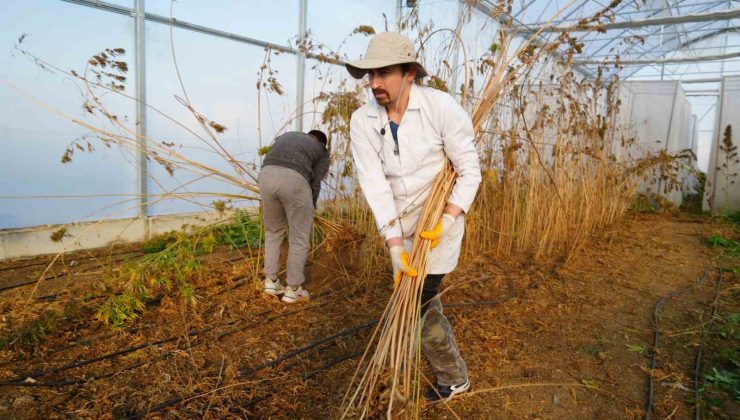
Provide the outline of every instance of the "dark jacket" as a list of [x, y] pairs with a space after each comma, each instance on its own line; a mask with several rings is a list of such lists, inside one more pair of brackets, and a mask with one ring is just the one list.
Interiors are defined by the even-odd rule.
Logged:
[[330, 165], [329, 153], [323, 145], [312, 136], [299, 132], [287, 132], [277, 137], [273, 143], [270, 150], [266, 155], [263, 161], [262, 167], [273, 165], [289, 168], [301, 174], [308, 182], [312, 190], [314, 205], [315, 206], [320, 192], [321, 182], [326, 175]]

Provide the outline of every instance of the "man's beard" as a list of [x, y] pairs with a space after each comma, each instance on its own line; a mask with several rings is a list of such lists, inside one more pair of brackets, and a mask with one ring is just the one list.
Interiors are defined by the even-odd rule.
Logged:
[[[390, 96], [387, 91], [378, 89], [379, 90], [372, 90], [373, 93], [376, 100], [378, 104], [382, 105], [386, 105], [392, 102]], [[384, 94], [380, 97], [378, 97], [378, 94]]]

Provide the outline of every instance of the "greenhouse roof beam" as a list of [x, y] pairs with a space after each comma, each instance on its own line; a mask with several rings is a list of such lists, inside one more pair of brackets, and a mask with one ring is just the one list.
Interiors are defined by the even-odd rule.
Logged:
[[[503, 24], [509, 24], [515, 29], [522, 33], [532, 36], [536, 35], [536, 31], [528, 28], [514, 17], [510, 15], [501, 13], [496, 20]], [[493, 17], [493, 7], [488, 0], [479, 1], [474, 3], [474, 7], [484, 13], [489, 17]], [[594, 78], [595, 76], [593, 72], [585, 66], [575, 65], [576, 69], [582, 74], [587, 77]], [[534, 41], [535, 45], [543, 45], [548, 42], [539, 35], [537, 35]]]
[[518, 12], [514, 13], [513, 18], [517, 19], [518, 18], [522, 15], [521, 14], [525, 12], [536, 0], [531, 0], [525, 4], [523, 0], [522, 2], [522, 6], [520, 10]]
[[[642, 54], [647, 53], [656, 54], [657, 58], [673, 52], [677, 52], [691, 47], [690, 50], [693, 51], [716, 49], [722, 48], [722, 46], [708, 46], [698, 47], [693, 45], [699, 42], [708, 40], [728, 32], [737, 32], [740, 30], [740, 26], [731, 26], [733, 27], [719, 29], [711, 28], [712, 32], [688, 40], [676, 48], [659, 50], [660, 46], [656, 46], [655, 48], [642, 52], [631, 52], [627, 50], [619, 52], [620, 57], [624, 58], [627, 54]], [[615, 53], [595, 54], [588, 53], [589, 59], [613, 57]], [[728, 44], [728, 47], [738, 47], [740, 44]]]
[[[691, 76], [699, 76], [703, 78], [710, 76], [714, 78], [717, 77], [721, 77], [733, 75], [740, 75], [740, 70], [727, 70], [720, 75], [720, 71], [698, 71], [686, 72], [679, 74], [666, 74], [665, 77], [671, 77], [675, 79], [665, 79], [668, 80], [685, 80], [683, 79], [677, 79], [678, 77]], [[641, 80], [636, 78], [646, 79], [650, 79], [655, 76], [637, 75], [628, 80]], [[733, 62], [739, 62], [734, 60], [733, 60]]]
[[[703, 24], [698, 25], [692, 29], [692, 32], [703, 31], [711, 31], [711, 33], [698, 36], [692, 40], [688, 40], [677, 48], [672, 50], [666, 50], [655, 53], [662, 46], [655, 46], [646, 52], [657, 58], [661, 58], [672, 52], [684, 50], [687, 47], [703, 40], [709, 39], [722, 33], [726, 33], [731, 28], [728, 26], [719, 30], [715, 28], [706, 28], [714, 22], [708, 22]], [[629, 77], [631, 76], [640, 70], [640, 68], [635, 68], [625, 77]], [[696, 48], [691, 48], [690, 51], [696, 51]], [[724, 54], [727, 51], [723, 51]], [[727, 22], [729, 24], [729, 19]]]
[[713, 32], [696, 37], [688, 40], [678, 48], [682, 49], [701, 41], [712, 38], [719, 35], [730, 32], [736, 32], [740, 27], [736, 26], [732, 26], [717, 30]]
[[[598, 39], [600, 41], [605, 41], [596, 51], [592, 52], [588, 51], [588, 55], [592, 57], [600, 52], [606, 48], [612, 45], [612, 41], [616, 39], [622, 39], [624, 35], [630, 33], [631, 36], [640, 36], [633, 33], [632, 29], [628, 28], [621, 31], [616, 37], [607, 39]], [[651, 11], [648, 15], [648, 17], [653, 17], [664, 10], [660, 9], [655, 11]], [[649, 52], [642, 46], [639, 47], [643, 50], [638, 53], [645, 54]], [[708, 10], [710, 8], [716, 4], [713, 4], [712, 6], [703, 8], [702, 11]], [[628, 48], [628, 50], [638, 46], [634, 44]], [[587, 41], [592, 41], [597, 40], [595, 38]], [[596, 36], [598, 37], [599, 33], [595, 32]], [[588, 40], [584, 39], [583, 41], [585, 42]], [[681, 5], [681, 2], [677, 3]], [[653, 34], [649, 34], [651, 35], [655, 34], [655, 31]]]
[[[682, 52], [681, 49], [664, 49], [662, 50], [649, 50], [650, 53], [655, 53], [655, 57], [659, 58], [673, 52]], [[722, 46], [703, 46], [701, 47], [695, 46], [690, 48], [690, 51], [694, 52], [701, 51], [722, 49]], [[636, 55], [643, 55], [639, 52], [630, 53], [620, 52], [618, 55], [624, 60], [635, 58], [645, 58], [643, 57], [633, 57]], [[589, 59], [605, 58], [614, 57], [615, 53], [610, 54], [606, 53], [597, 55], [587, 54]], [[740, 47], [740, 43], [728, 43], [728, 48]], [[713, 37], [721, 35], [714, 33]], [[732, 29], [738, 29], [737, 27]]]
[[[661, 35], [661, 31], [657, 30], [646, 34], [631, 33], [625, 36], [617, 36], [605, 38], [599, 38], [588, 40], [584, 40], [585, 42], [600, 41], [614, 41], [623, 39], [626, 37], [633, 36], [645, 38], [646, 40], [650, 37]], [[716, 22], [706, 22], [691, 28], [691, 33], [700, 32], [712, 32], [721, 30], [727, 27], [719, 28], [717, 26], [709, 27]], [[662, 32], [662, 36], [683, 34], [684, 30], [670, 31], [664, 31]], [[672, 37], [668, 39], [664, 38], [663, 42], [664, 44], [668, 41], [673, 39]], [[732, 26], [729, 28], [736, 28], [736, 26]]]
[[692, 63], [715, 61], [735, 58], [740, 57], [740, 52], [736, 52], [732, 53], [701, 56], [663, 59], [659, 58], [647, 59], [625, 60], [573, 60], [573, 63], [582, 64], [605, 64], [636, 65], [661, 64], [669, 64]]
[[[627, 28], [621, 31], [617, 36], [607, 39], [609, 42], [605, 42], [600, 48], [593, 52], [588, 52], [589, 57], [593, 57], [607, 47], [613, 44], [610, 42], [617, 39], [622, 39], [625, 34], [629, 33], [633, 36], [640, 36], [647, 40], [652, 36], [660, 34], [666, 34], [662, 26], [648, 34], [642, 35], [633, 33], [633, 28]], [[725, 1], [723, 0], [720, 2], [704, 3], [702, 8], [694, 11], [697, 13], [701, 13], [710, 10], [718, 5], [725, 5]], [[652, 45], [652, 48], [646, 49], [641, 45], [638, 47], [642, 50], [634, 53], [644, 55], [650, 54], [654, 54], [654, 51], [661, 47], [663, 43], [662, 41], [659, 45]], [[712, 24], [712, 22], [701, 24], [696, 27], [692, 28], [692, 31], [696, 31], [707, 26]], [[633, 44], [624, 51], [619, 52], [623, 55], [632, 51], [631, 50], [637, 47], [637, 45]], [[641, 69], [636, 67], [631, 73], [625, 77], [629, 77]], [[659, 12], [653, 12], [648, 17], [654, 16]], [[661, 57], [666, 54], [662, 54], [654, 58]], [[683, 4], [683, 1], [682, 1], [676, 4]], [[711, 28], [706, 30], [713, 30]]]
[[[609, 41], [620, 40], [624, 38], [626, 34], [630, 33], [630, 36], [638, 36], [646, 38], [650, 36], [659, 34], [660, 33], [664, 34], [666, 33], [663, 28], [659, 28], [648, 34], [637, 34], [632, 31], [636, 28], [625, 28], [616, 35], [609, 37], [599, 37], [604, 34], [597, 31], [593, 31], [589, 34], [586, 35], [587, 37], [593, 35], [593, 38], [589, 39], [582, 39], [586, 42], [599, 41]], [[652, 18], [665, 10], [662, 9], [651, 9], [651, 13], [647, 14], [647, 18]], [[710, 10], [719, 3], [714, 2], [709, 5], [694, 12], [699, 13]], [[598, 53], [606, 47], [610, 45], [610, 42], [607, 42], [596, 51], [593, 53]], [[682, 3], [687, 0], [682, 0], [678, 4]]]
[[[196, 24], [151, 13], [145, 13], [146, 20], [206, 34], [256, 46], [278, 50], [282, 52], [298, 55], [301, 52], [293, 48], [268, 42], [245, 36], [219, 30]], [[99, 9], [128, 16], [135, 16], [135, 10], [131, 8], [118, 5], [99, 0], [60, 0], [66, 2]], [[311, 54], [306, 55], [313, 58], [320, 58]]]
[[657, 26], [686, 23], [705, 22], [711, 21], [712, 22], [740, 18], [740, 8], [726, 10], [677, 16], [660, 17], [609, 23], [598, 25], [580, 25], [558, 26], [542, 26], [533, 28], [535, 31], [540, 30], [543, 32], [580, 32], [596, 30], [607, 30], [631, 28], [641, 28], [649, 26]]
[[[626, 2], [619, 6], [615, 10], [620, 17], [631, 15], [640, 14], [654, 15], [666, 10], [665, 8], [641, 9], [623, 10], [633, 4], [629, 2]], [[688, 9], [709, 5], [715, 6], [721, 4], [727, 4], [727, 0], [710, 0], [712, 1], [693, 2], [687, 3], [682, 1], [670, 6], [673, 9]], [[564, 18], [551, 23], [557, 26], [568, 24], [576, 24], [583, 18], [568, 19]], [[536, 27], [548, 24], [548, 22], [542, 21], [530, 22], [529, 25]], [[696, 13], [694, 10], [692, 13]]]
[[722, 78], [704, 78], [702, 79], [695, 79], [679, 80], [683, 83], [688, 84], [712, 83], [720, 82]]

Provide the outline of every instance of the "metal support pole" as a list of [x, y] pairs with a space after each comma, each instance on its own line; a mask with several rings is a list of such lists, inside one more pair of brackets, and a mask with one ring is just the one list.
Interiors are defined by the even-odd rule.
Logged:
[[[457, 91], [458, 87], [458, 77], [460, 61], [460, 40], [456, 38], [452, 41], [454, 42], [452, 62], [452, 68], [451, 81], [450, 92], [455, 98], [459, 100], [460, 96]], [[462, 22], [464, 11], [464, 6], [463, 2], [458, 2], [458, 22]]]
[[[719, 207], [717, 205], [717, 177], [717, 170], [718, 166], [720, 149], [719, 150], [720, 139], [722, 135], [722, 130], [721, 126], [723, 122], [722, 119], [724, 104], [726, 77], [723, 75], [720, 82], [719, 95], [717, 100], [716, 113], [710, 152], [710, 159], [711, 161], [707, 170], [707, 176], [711, 170], [712, 175], [711, 180], [707, 177], [707, 181], [711, 182], [711, 194], [712, 200], [710, 210], [713, 214], [718, 213]], [[711, 157], [715, 157], [712, 161]]]
[[[140, 202], [139, 217], [146, 219], [148, 215], [147, 161], [146, 98], [145, 45], [145, 0], [135, 0], [134, 18], [135, 22], [135, 29], [134, 33], [135, 41], [135, 51], [136, 107], [136, 133], [141, 148], [137, 154], [138, 178], [138, 193], [140, 197]], [[145, 223], [145, 238], [148, 238], [148, 223]]]
[[[722, 52], [723, 55], [727, 55], [727, 51], [728, 41], [729, 36], [728, 32], [725, 32], [724, 40], [724, 44]], [[725, 61], [721, 61], [720, 64], [721, 68], [720, 73], [720, 77], [723, 77], [724, 75]], [[730, 22], [729, 19], [726, 23], [726, 29], [730, 29]], [[732, 6], [731, 2], [728, 2], [728, 7]]]
[[721, 78], [717, 77], [719, 78], [713, 78], [693, 79], [684, 79], [680, 80], [683, 84], [702, 83], [713, 83], [720, 82]]
[[[305, 81], [306, 59], [305, 51], [300, 51], [300, 47], [297, 55], [296, 90], [296, 118], [294, 122], [295, 131], [303, 132], [304, 107], [305, 95]], [[298, 30], [299, 38], [299, 45], [304, 44], [306, 39], [307, 25], [307, 0], [298, 0], [299, 4], [299, 26]]]
[[[675, 88], [674, 89], [672, 105], [667, 129], [667, 133], [664, 148], [664, 152], [670, 153], [669, 146], [673, 129], [673, 123], [676, 104], [678, 98], [677, 95], [682, 82], [676, 80], [674, 83]], [[662, 191], [667, 185], [663, 179], [660, 179], [658, 185], [658, 194], [663, 196]]]
[[401, 21], [403, 14], [403, 0], [397, 0], [396, 5], [395, 12], [397, 32], [401, 30]]
[[[721, 80], [719, 94], [717, 100], [717, 112], [715, 120], [714, 134], [714, 138], [712, 142], [712, 146], [714, 153], [714, 161], [710, 163], [710, 169], [713, 169], [712, 186], [712, 205], [711, 209], [712, 213], [717, 214], [721, 208], [727, 206], [726, 200], [722, 202], [722, 207], [717, 206], [718, 197], [717, 192], [718, 177], [717, 170], [719, 166], [719, 155], [721, 152], [719, 146], [722, 134], [724, 101], [726, 80], [725, 71], [725, 61], [720, 62], [720, 76]], [[728, 33], [725, 33], [723, 50], [723, 54], [727, 54]], [[729, 188], [729, 185], [725, 185], [725, 188]]]

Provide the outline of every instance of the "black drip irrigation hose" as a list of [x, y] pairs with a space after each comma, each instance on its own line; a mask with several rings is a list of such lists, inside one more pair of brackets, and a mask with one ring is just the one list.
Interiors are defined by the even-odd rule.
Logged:
[[[0, 386], [23, 386], [29, 378], [33, 379], [79, 367], [125, 355], [141, 349], [159, 345], [179, 339], [182, 335], [177, 335], [153, 342], [144, 343], [139, 345], [129, 347], [110, 353], [89, 359], [76, 361], [59, 367], [47, 370], [35, 371], [28, 374], [19, 376], [15, 379], [0, 382]], [[187, 333], [188, 336], [193, 336], [217, 327], [216, 325], [198, 330], [192, 330]], [[68, 384], [75, 384], [73, 382]]]
[[[238, 275], [231, 278], [203, 286], [194, 288], [195, 293], [196, 292], [214, 287], [223, 285], [225, 282], [230, 282], [228, 290], [233, 290], [239, 287], [248, 281], [248, 276], [244, 275]], [[57, 293], [48, 295], [40, 296], [35, 299], [38, 301], [55, 301], [60, 296], [67, 293], [67, 291]], [[98, 294], [86, 297], [87, 300], [95, 299], [106, 296], [105, 294]], [[234, 259], [230, 260], [221, 261], [218, 263], [226, 263], [236, 260]], [[225, 289], [214, 294], [214, 296], [226, 291]], [[79, 300], [79, 298], [73, 298], [72, 301]], [[158, 297], [161, 301], [162, 296]], [[44, 280], [49, 280], [48, 278]], [[36, 280], [32, 282], [38, 281]]]
[[669, 300], [696, 287], [705, 281], [709, 272], [709, 264], [706, 264], [702, 275], [698, 278], [690, 285], [672, 292], [660, 299], [656, 304], [653, 311], [653, 342], [650, 366], [648, 377], [648, 384], [647, 399], [645, 407], [645, 419], [650, 420], [653, 408], [654, 384], [654, 374], [657, 364], [657, 351], [659, 343], [659, 331], [658, 322], [659, 324], [658, 314], [662, 306]]
[[[122, 349], [100, 356], [84, 360], [80, 360], [55, 368], [47, 370], [35, 371], [10, 380], [0, 382], [0, 386], [24, 386], [28, 378], [33, 379], [102, 361], [115, 358], [121, 356], [146, 348], [163, 344], [174, 341], [182, 337], [182, 335], [175, 335], [157, 341], [144, 343]], [[243, 327], [237, 328], [225, 333], [220, 334], [216, 339], [220, 339], [236, 332], [252, 328], [267, 322], [324, 306], [333, 301], [328, 301], [320, 304], [301, 308], [296, 310], [277, 315], [254, 322]], [[240, 318], [212, 325], [199, 329], [191, 330], [187, 332], [187, 336], [195, 336], [212, 330], [220, 327], [233, 325], [245, 321], [243, 318]], [[257, 317], [263, 316], [275, 311], [271, 309], [254, 315]]]
[[[62, 272], [42, 279], [36, 279], [23, 282], [12, 285], [0, 287], [0, 292], [12, 290], [22, 287], [27, 286], [38, 283], [40, 281], [44, 281], [55, 280], [66, 276], [71, 272], [67, 271]], [[85, 271], [81, 271], [80, 273], [83, 274], [87, 271], [103, 267], [112, 264], [120, 262], [131, 258], [127, 257], [123, 257], [112, 261], [108, 261], [94, 265], [90, 267], [85, 268]], [[139, 258], [143, 257], [148, 254], [143, 254], [132, 258]]]
[[[81, 346], [87, 346], [102, 339], [110, 338], [116, 335], [116, 332], [103, 334], [66, 345], [59, 348], [52, 349], [47, 351], [47, 355]], [[233, 283], [229, 284], [228, 290], [234, 290], [247, 282], [246, 276], [237, 276], [228, 280]], [[141, 330], [145, 326], [137, 326], [124, 331], [128, 334]], [[209, 288], [215, 286], [223, 285], [224, 281], [218, 283], [195, 289], [196, 291]], [[45, 300], [57, 297], [59, 294], [38, 297], [37, 300]], [[157, 304], [163, 297], [161, 296], [151, 301], [147, 302], [147, 305]], [[96, 299], [105, 295], [100, 294], [87, 297], [87, 299]], [[4, 366], [8, 364], [8, 362], [0, 364], [0, 366]], [[258, 316], [264, 315], [266, 313], [260, 313], [255, 315]], [[218, 326], [223, 326], [223, 324], [219, 324]], [[220, 294], [219, 292], [214, 295]], [[267, 311], [268, 313], [272, 311]]]
[[[240, 378], [250, 378], [260, 371], [277, 365], [289, 359], [297, 356], [305, 352], [338, 338], [353, 335], [372, 327], [377, 324], [377, 320], [367, 322], [358, 326], [350, 328], [341, 332], [312, 342], [299, 348], [286, 353], [272, 360], [251, 368], [239, 372]], [[514, 291], [513, 282], [509, 282], [509, 291], [506, 297], [502, 299], [491, 301], [485, 301], [454, 303], [443, 305], [446, 308], [451, 308], [463, 306], [498, 306], [518, 296]], [[343, 361], [353, 359], [362, 355], [365, 351], [357, 351], [336, 358], [324, 364], [321, 368], [314, 371], [303, 374], [302, 379], [309, 379]], [[153, 406], [143, 412], [133, 414], [125, 419], [138, 419], [160, 410], [177, 404], [191, 397], [191, 396], [173, 398]], [[247, 406], [252, 406], [259, 402], [268, 398], [268, 396], [263, 396], [249, 402]], [[535, 289], [541, 284], [536, 282], [529, 285], [526, 289]], [[278, 316], [285, 316], [286, 314]]]
[[366, 322], [358, 326], [347, 329], [340, 332], [309, 343], [299, 348], [284, 354], [270, 361], [263, 363], [252, 368], [245, 369], [239, 372], [238, 376], [244, 379], [252, 378], [257, 372], [274, 366], [286, 360], [297, 356], [307, 351], [334, 340], [336, 339], [353, 335], [370, 328], [377, 324], [377, 320]]
[[[302, 374], [301, 377], [304, 381], [312, 378], [338, 364], [345, 361], [354, 359], [363, 355], [365, 350], [361, 350], [339, 356], [323, 364], [320, 368], [313, 371]], [[261, 402], [271, 397], [273, 393], [266, 393], [265, 395], [249, 400], [246, 404], [242, 405], [242, 408], [252, 407]]]
[[[141, 361], [120, 370], [99, 375], [95, 375], [83, 378], [73, 379], [68, 379], [56, 381], [47, 381], [41, 382], [33, 380], [29, 378], [22, 382], [14, 383], [11, 385], [18, 387], [58, 387], [74, 385], [79, 385], [111, 377], [121, 373], [129, 371], [150, 363], [157, 360], [144, 360], [146, 361]], [[172, 352], [161, 356], [160, 358], [168, 357]]]
[[[252, 377], [260, 371], [277, 365], [289, 359], [315, 348], [339, 338], [351, 336], [368, 329], [377, 324], [378, 321], [369, 321], [354, 327], [349, 328], [340, 332], [312, 342], [299, 348], [284, 354], [272, 360], [256, 366], [252, 368], [242, 370], [238, 375], [240, 378], [245, 379]], [[132, 414], [124, 419], [126, 420], [138, 419], [167, 407], [172, 406], [192, 397], [189, 395], [173, 398], [148, 408], [146, 411]], [[326, 363], [325, 366], [318, 370], [310, 373], [312, 377], [319, 373], [319, 372], [337, 364], [342, 361], [355, 357], [353, 353]], [[251, 401], [250, 405], [256, 404], [256, 401]]]
[[[36, 279], [23, 282], [7, 286], [0, 287], [0, 292], [7, 291], [34, 284], [40, 281], [45, 281], [54, 280], [68, 275], [70, 271], [65, 271], [55, 275], [41, 279]], [[91, 266], [80, 272], [81, 274], [85, 274], [85, 271], [101, 268], [107, 265], [113, 264], [133, 258], [142, 258], [151, 254], [141, 253], [142, 254], [131, 257], [125, 257], [110, 261], [108, 261]], [[248, 258], [243, 256], [238, 256], [215, 262], [217, 264], [224, 264]], [[39, 300], [52, 300], [60, 294], [55, 294], [53, 295], [48, 295], [37, 299]], [[139, 252], [141, 251], [131, 251], [112, 255], [121, 255], [129, 253]]]
[[309, 372], [303, 374], [302, 377], [303, 380], [307, 380], [312, 378], [324, 371], [327, 370], [335, 365], [347, 360], [350, 360], [358, 357], [364, 354], [364, 350], [361, 350], [339, 356], [329, 361], [322, 365], [319, 369]]
[[[502, 298], [497, 299], [489, 301], [456, 302], [452, 303], [448, 303], [443, 305], [444, 308], [458, 308], [462, 307], [485, 306], [496, 306], [517, 297], [517, 293], [515, 289], [514, 284], [512, 279], [507, 279], [507, 294]], [[539, 282], [533, 282], [525, 288], [528, 289], [533, 289], [539, 286]]]
[[[31, 372], [6, 381], [0, 382], [0, 386], [60, 386], [80, 384], [107, 377], [111, 375], [94, 376], [83, 380], [67, 380], [52, 382], [32, 382], [27, 379], [33, 379], [103, 361], [121, 356], [150, 347], [168, 343], [178, 339], [182, 336], [178, 335], [159, 340], [132, 346], [96, 357], [84, 360], [80, 360], [52, 369]], [[328, 301], [310, 307], [306, 307], [267, 318], [261, 321], [257, 321], [244, 327], [235, 328], [224, 332], [216, 336], [217, 340], [241, 331], [275, 320], [322, 307], [335, 301]], [[505, 298], [492, 301], [482, 301], [453, 303], [442, 305], [446, 308], [481, 306], [494, 306], [504, 303], [516, 295], [511, 293]], [[200, 329], [188, 331], [188, 336], [195, 336], [223, 326], [229, 326], [244, 321], [244, 318], [221, 323]], [[267, 367], [273, 366], [291, 357], [281, 356], [281, 360], [275, 360], [266, 363], [271, 366], [257, 367], [261, 370]], [[274, 311], [268, 310], [254, 315], [258, 317]], [[328, 337], [324, 343], [336, 337]], [[104, 335], [100, 338], [109, 337], [111, 335]], [[129, 370], [139, 366], [132, 366]], [[302, 351], [293, 355], [299, 355]]]
[[[82, 345], [87, 346], [99, 340], [112, 337], [116, 335], [116, 332], [103, 334], [60, 347], [60, 348], [51, 349], [47, 351], [47, 355], [58, 352], [81, 346]], [[161, 295], [146, 302], [147, 307], [160, 303], [164, 296]], [[138, 326], [126, 330], [125, 332], [129, 334], [141, 330], [144, 326]], [[195, 291], [206, 289], [215, 286], [223, 285], [223, 281], [219, 283], [198, 288], [195, 288]], [[88, 301], [106, 296], [103, 294], [94, 295], [86, 297], [86, 301]], [[229, 286], [232, 290], [239, 286], [244, 281], [236, 281], [234, 284]], [[231, 279], [230, 281], [240, 280], [246, 278], [242, 276]], [[40, 300], [49, 297], [47, 296], [36, 298]], [[0, 364], [1, 367], [8, 364], [7, 362]], [[217, 324], [216, 327], [223, 326], [223, 324]], [[0, 387], [6, 383], [0, 382]], [[149, 343], [149, 345], [155, 345], [155, 343]], [[80, 300], [76, 298], [71, 301]], [[119, 354], [116, 354], [112, 356], [113, 358]], [[256, 316], [263, 315], [263, 313], [261, 313]], [[59, 296], [57, 295], [51, 295], [50, 296]], [[131, 351], [139, 350], [137, 349]]]
[[[78, 361], [56, 368], [45, 371], [36, 371], [28, 375], [24, 375], [8, 381], [0, 382], [0, 386], [16, 386], [57, 387], [71, 385], [78, 385], [110, 377], [123, 372], [132, 370], [143, 365], [169, 356], [172, 352], [168, 352], [152, 360], [143, 361], [115, 372], [89, 377], [85, 379], [74, 379], [55, 381], [41, 382], [29, 380], [50, 374], [59, 372], [124, 355], [145, 348], [166, 343], [179, 339], [182, 335], [177, 335], [153, 342], [133, 346], [100, 356], [82, 361]], [[251, 377], [260, 371], [277, 365], [291, 358], [339, 338], [354, 335], [375, 325], [379, 321], [369, 321], [360, 325], [312, 342], [282, 355], [275, 359], [257, 366], [242, 371], [239, 375], [246, 378]], [[508, 294], [502, 299], [487, 301], [461, 302], [442, 305], [446, 308], [481, 306], [496, 306], [517, 297], [512, 281], [508, 281]], [[309, 379], [341, 362], [355, 358], [361, 355], [365, 351], [359, 351], [340, 356], [326, 363], [319, 369], [302, 375], [303, 380]], [[136, 413], [125, 419], [136, 419], [170, 406], [176, 405], [186, 399], [185, 397], [175, 397], [151, 407], [144, 412]], [[267, 322], [324, 306], [337, 300], [338, 299], [284, 313], [249, 324], [246, 328], [257, 326]], [[240, 318], [195, 330], [188, 331], [187, 335], [192, 336], [204, 333], [219, 327], [232, 325], [245, 320]], [[220, 339], [238, 331], [244, 331], [244, 326], [220, 334], [216, 339]], [[251, 401], [248, 405], [253, 405], [269, 397], [265, 396]], [[527, 286], [526, 289], [535, 289], [541, 284], [536, 282]], [[272, 309], [256, 314], [258, 317], [274, 311]], [[316, 295], [318, 296], [335, 294], [336, 291]]]
[[[138, 253], [143, 253], [139, 250], [133, 250], [131, 251], [126, 251], [114, 253], [109, 254], [100, 256], [86, 256], [78, 258], [72, 258], [71, 261], [80, 261], [99, 258], [103, 258], [110, 257], [127, 254]], [[45, 261], [43, 262], [39, 262], [24, 264], [25, 265], [9, 266], [0, 268], [0, 272], [32, 267], [37, 266], [50, 264], [51, 261]]]
[[703, 350], [707, 337], [711, 332], [711, 327], [717, 315], [719, 304], [720, 290], [723, 279], [723, 269], [720, 267], [715, 289], [715, 296], [712, 303], [712, 311], [710, 319], [706, 327], [706, 331], [702, 335], [700, 343], [694, 361], [694, 416], [695, 420], [700, 420], [701, 416], [701, 398], [700, 394], [701, 380], [700, 376], [702, 368], [701, 366], [703, 354]]

